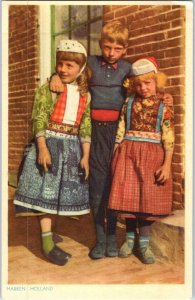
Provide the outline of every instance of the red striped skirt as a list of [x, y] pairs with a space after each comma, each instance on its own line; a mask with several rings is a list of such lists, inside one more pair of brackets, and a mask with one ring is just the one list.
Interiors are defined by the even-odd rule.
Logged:
[[155, 182], [155, 177], [154, 175], [157, 169], [162, 165], [164, 158], [164, 152], [162, 145], [153, 143], [132, 141], [123, 141], [116, 150], [112, 165], [112, 173], [113, 177], [111, 191], [109, 199], [109, 208], [112, 209], [131, 213], [135, 212], [156, 215], [166, 215], [171, 212], [172, 202], [172, 179], [167, 180], [163, 185], [160, 185]]

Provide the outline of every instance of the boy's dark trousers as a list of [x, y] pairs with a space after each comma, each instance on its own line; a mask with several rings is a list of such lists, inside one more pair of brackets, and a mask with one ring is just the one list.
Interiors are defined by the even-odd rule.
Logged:
[[115, 142], [116, 130], [117, 129], [118, 121], [112, 122], [106, 122], [92, 121], [92, 138], [91, 142], [90, 163], [89, 189], [90, 195], [90, 201], [92, 212], [93, 212], [95, 225], [97, 242], [105, 242], [106, 238], [106, 232], [105, 223], [107, 217], [107, 227], [111, 227], [115, 228], [116, 222], [116, 218], [111, 212], [107, 210], [107, 207], [110, 189], [111, 181], [111, 162], [113, 155], [113, 150]]

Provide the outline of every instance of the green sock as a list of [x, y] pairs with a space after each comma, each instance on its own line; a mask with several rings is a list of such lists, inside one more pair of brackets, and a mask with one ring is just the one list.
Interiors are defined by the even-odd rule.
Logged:
[[132, 248], [133, 248], [134, 244], [135, 237], [135, 233], [133, 232], [126, 232], [126, 239], [129, 247]]
[[126, 236], [127, 240], [128, 238], [134, 240], [135, 238], [135, 232], [126, 232]]
[[149, 244], [150, 236], [139, 236], [139, 245], [141, 248], [144, 247], [148, 247]]
[[48, 254], [53, 248], [55, 245], [52, 238], [52, 232], [46, 232], [42, 233], [42, 248], [44, 252], [44, 253]]

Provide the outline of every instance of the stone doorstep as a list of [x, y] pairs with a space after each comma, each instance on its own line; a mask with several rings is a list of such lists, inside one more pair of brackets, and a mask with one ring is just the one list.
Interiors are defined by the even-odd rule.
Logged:
[[172, 215], [155, 222], [152, 226], [151, 239], [151, 246], [152, 250], [155, 255], [156, 259], [159, 261], [177, 264], [178, 265], [184, 265], [184, 210], [178, 210], [174, 211]]

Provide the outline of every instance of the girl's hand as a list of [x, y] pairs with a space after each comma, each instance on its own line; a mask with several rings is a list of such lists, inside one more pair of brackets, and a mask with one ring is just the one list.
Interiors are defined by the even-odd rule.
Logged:
[[155, 178], [157, 183], [161, 183], [161, 184], [165, 182], [165, 181], [169, 179], [170, 175], [170, 167], [164, 164], [164, 165], [161, 166], [155, 173]]
[[46, 142], [45, 137], [42, 136], [38, 138], [37, 137], [38, 154], [37, 162], [42, 166], [43, 166], [45, 172], [49, 171], [48, 170], [48, 166], [50, 166], [52, 164], [51, 157], [49, 150], [48, 150]]
[[85, 170], [85, 180], [87, 180], [89, 175], [89, 159], [85, 157], [83, 157], [80, 162], [81, 168]]
[[38, 159], [38, 163], [42, 166], [43, 166], [45, 172], [48, 172], [48, 167], [52, 165], [51, 156], [49, 151], [47, 147], [44, 147], [39, 149]]
[[114, 154], [119, 145], [118, 143], [115, 143], [113, 153]]
[[57, 74], [56, 74], [52, 76], [50, 82], [50, 89], [53, 93], [54, 92], [60, 93], [64, 91], [64, 86], [60, 78]]
[[163, 100], [164, 104], [169, 105], [167, 106], [172, 106], [173, 104], [173, 98], [171, 94], [165, 93], [163, 97]]

